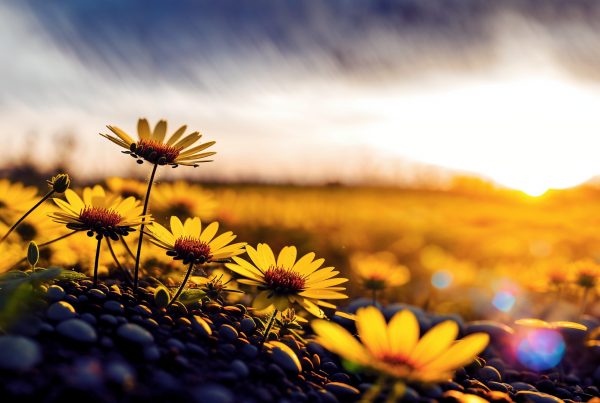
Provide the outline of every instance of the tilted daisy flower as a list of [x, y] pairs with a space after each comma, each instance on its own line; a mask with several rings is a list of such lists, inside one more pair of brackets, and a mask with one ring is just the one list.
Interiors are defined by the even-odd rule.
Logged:
[[322, 267], [324, 259], [315, 259], [315, 254], [311, 252], [297, 259], [297, 249], [293, 246], [287, 246], [282, 249], [276, 259], [270, 247], [266, 244], [258, 244], [256, 249], [250, 246], [246, 246], [246, 251], [252, 262], [247, 261], [238, 257], [233, 257], [234, 263], [225, 264], [232, 271], [245, 278], [237, 282], [257, 287], [259, 291], [253, 302], [253, 307], [260, 310], [272, 306], [278, 311], [282, 311], [297, 304], [312, 314], [318, 317], [325, 317], [320, 307], [335, 308], [335, 305], [324, 300], [336, 300], [348, 298], [343, 292], [346, 288], [338, 286], [349, 281], [345, 278], [336, 277], [340, 273], [332, 267]]
[[398, 287], [407, 283], [410, 279], [410, 272], [407, 267], [397, 263], [394, 255], [389, 252], [380, 252], [373, 254], [367, 254], [359, 253], [352, 256], [350, 262], [354, 272], [359, 278], [364, 288], [372, 292], [374, 302], [376, 302], [376, 293], [392, 287]]
[[118, 240], [120, 236], [126, 236], [145, 220], [150, 220], [149, 216], [142, 215], [142, 208], [137, 200], [131, 197], [125, 199], [112, 195], [107, 195], [101, 186], [97, 185], [92, 188], [84, 188], [82, 198], [69, 188], [64, 193], [66, 201], [58, 198], [53, 199], [60, 211], [48, 214], [53, 220], [64, 225], [74, 231], [85, 231], [89, 237], [95, 236], [97, 240], [97, 245], [94, 272], [94, 284], [97, 284], [97, 271], [101, 242], [104, 237], [108, 238], [107, 242]]
[[114, 135], [105, 134], [101, 135], [127, 150], [126, 153], [137, 159], [140, 164], [144, 160], [153, 164], [177, 166], [178, 165], [197, 166], [198, 163], [211, 162], [205, 159], [217, 152], [201, 152], [215, 144], [214, 140], [192, 147], [202, 136], [198, 131], [184, 136], [187, 126], [182, 126], [167, 138], [167, 124], [166, 120], [160, 120], [152, 131], [146, 119], [139, 119], [137, 127], [138, 138], [135, 140], [123, 130], [115, 126], [106, 126]]
[[[216, 142], [212, 141], [195, 145], [202, 136], [198, 131], [184, 136], [187, 126], [182, 126], [167, 138], [167, 122], [161, 119], [151, 131], [147, 119], [139, 119], [137, 127], [138, 137], [136, 141], [124, 131], [115, 126], [106, 126], [114, 135], [100, 134], [105, 138], [126, 149], [125, 153], [137, 159], [137, 163], [150, 162], [153, 166], [147, 188], [142, 215], [146, 215], [152, 187], [157, 169], [159, 165], [169, 165], [174, 168], [180, 165], [197, 167], [199, 163], [213, 161], [205, 159], [217, 153], [213, 152], [203, 152]], [[134, 290], [137, 289], [145, 223], [143, 221], [138, 242], [134, 271]]]
[[420, 338], [419, 324], [414, 314], [408, 310], [397, 312], [387, 324], [384, 317], [377, 308], [370, 306], [358, 310], [356, 316], [356, 325], [360, 341], [338, 324], [323, 320], [315, 320], [311, 324], [317, 336], [317, 341], [327, 349], [347, 360], [389, 377], [406, 382], [439, 382], [450, 379], [455, 370], [473, 361], [485, 348], [489, 342], [489, 335], [485, 333], [475, 333], [457, 341], [458, 325], [453, 321], [445, 321], [435, 326]]
[[177, 216], [171, 216], [170, 221], [170, 231], [163, 226], [155, 222], [147, 228], [147, 233], [151, 242], [161, 248], [165, 249], [167, 254], [176, 260], [180, 260], [189, 267], [183, 282], [170, 303], [171, 305], [180, 296], [192, 272], [195, 265], [218, 261], [238, 255], [244, 252], [245, 242], [230, 244], [237, 237], [230, 231], [226, 232], [216, 236], [219, 226], [218, 222], [212, 222], [203, 229], [200, 218], [196, 217], [186, 219], [183, 224]]

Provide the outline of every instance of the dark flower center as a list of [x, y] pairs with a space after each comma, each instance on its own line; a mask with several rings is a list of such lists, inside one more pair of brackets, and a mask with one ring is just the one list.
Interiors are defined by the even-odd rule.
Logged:
[[172, 202], [167, 211], [167, 216], [190, 217], [192, 214], [193, 202], [186, 200], [179, 200]]
[[140, 157], [141, 157], [152, 163], [172, 164], [181, 152], [181, 148], [161, 143], [157, 141], [146, 139], [141, 139], [132, 147], [132, 151]]
[[306, 278], [293, 270], [279, 267], [270, 267], [264, 274], [266, 288], [278, 294], [282, 294], [286, 295], [290, 294], [294, 294], [304, 289], [306, 281]]
[[379, 357], [380, 360], [393, 367], [399, 368], [403, 368], [409, 370], [414, 369], [416, 366], [405, 357], [401, 355], [385, 353]]
[[176, 240], [172, 251], [167, 252], [168, 255], [172, 256], [176, 259], [182, 259], [185, 264], [188, 264], [192, 262], [199, 264], [208, 262], [212, 257], [210, 246], [207, 243], [191, 237], [183, 237]]
[[122, 221], [123, 217], [113, 210], [104, 208], [96, 207], [85, 207], [81, 212], [79, 218], [82, 223], [90, 227], [115, 227]]

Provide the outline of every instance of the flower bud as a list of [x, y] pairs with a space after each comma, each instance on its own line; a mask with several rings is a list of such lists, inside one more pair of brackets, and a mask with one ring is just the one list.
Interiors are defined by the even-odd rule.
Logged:
[[50, 179], [52, 180], [47, 181], [50, 187], [57, 193], [64, 193], [69, 187], [71, 182], [70, 178], [68, 174], [59, 174], [55, 176]]

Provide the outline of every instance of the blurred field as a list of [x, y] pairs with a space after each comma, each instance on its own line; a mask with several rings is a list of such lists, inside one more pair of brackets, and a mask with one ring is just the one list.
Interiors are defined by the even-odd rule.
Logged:
[[[253, 244], [266, 241], [276, 249], [286, 245], [296, 245], [301, 253], [314, 252], [351, 279], [348, 285], [351, 297], [368, 296], [353, 269], [353, 263], [369, 254], [390, 252], [397, 264], [408, 268], [411, 278], [406, 284], [385, 290], [377, 297], [381, 303], [404, 302], [420, 305], [437, 312], [459, 312], [469, 318], [494, 318], [507, 321], [520, 317], [533, 316], [550, 320], [574, 318], [579, 316], [583, 290], [577, 283], [582, 273], [598, 274], [597, 260], [600, 256], [599, 214], [600, 190], [591, 186], [552, 192], [536, 199], [519, 192], [497, 189], [468, 181], [444, 190], [423, 190], [376, 187], [317, 186], [215, 185], [204, 187], [187, 182], [157, 183], [151, 202], [151, 212], [157, 221], [166, 223], [168, 216], [200, 216], [204, 222], [217, 219], [223, 228], [238, 234], [238, 239]], [[89, 271], [94, 259], [94, 240], [79, 234], [42, 251], [43, 263]], [[44, 215], [53, 207], [48, 206], [18, 231], [19, 237], [4, 247], [4, 271], [21, 258], [27, 241], [33, 239], [41, 243], [66, 233]], [[173, 276], [183, 271], [159, 250], [149, 245], [143, 256], [147, 272], [158, 277]], [[141, 197], [145, 188], [142, 182], [109, 178], [105, 186], [116, 193]], [[117, 257], [128, 267], [132, 261], [122, 245], [116, 242], [114, 249]], [[102, 253], [101, 271], [115, 271], [114, 262], [109, 253]], [[587, 313], [595, 312], [596, 288], [587, 295]], [[133, 246], [136, 239], [132, 236], [128, 242]]]

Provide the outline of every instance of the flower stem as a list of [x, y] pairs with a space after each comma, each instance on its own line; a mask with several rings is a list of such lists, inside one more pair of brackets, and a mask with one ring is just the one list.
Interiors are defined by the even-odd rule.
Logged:
[[259, 350], [261, 350], [264, 344], [268, 337], [270, 331], [272, 327], [276, 316], [278, 312], [279, 311], [275, 308], [270, 318], [264, 333], [261, 341], [259, 345]]
[[24, 221], [26, 217], [38, 207], [55, 193], [55, 192], [54, 188], [47, 193], [32, 207], [18, 220], [0, 240], [0, 244], [20, 225], [22, 221]]
[[[140, 227], [136, 258], [134, 272], [134, 282], [133, 287], [134, 291], [137, 290], [138, 284], [140, 259], [141, 255], [142, 243], [144, 233], [145, 223], [145, 218], [144, 216]], [[159, 164], [154, 164], [150, 178], [144, 202], [144, 205], [142, 215], [145, 216], [147, 212], [150, 194], [154, 180], [155, 175]]]
[[112, 257], [115, 262], [117, 266], [121, 271], [125, 273], [125, 278], [127, 282], [131, 285], [132, 285], [131, 275], [130, 275], [129, 271], [122, 266], [117, 258], [112, 246], [112, 244], [109, 237], [108, 239], [107, 237], [107, 244]]
[[392, 385], [391, 391], [390, 391], [386, 400], [386, 403], [395, 403], [401, 400], [404, 395], [406, 391], [406, 385], [401, 382], [397, 382]]
[[359, 403], [373, 403], [381, 392], [386, 380], [385, 376], [380, 375], [375, 383], [371, 387], [362, 397]]
[[101, 244], [102, 236], [98, 234], [97, 238], [98, 242], [97, 243], [97, 247], [96, 252], [94, 269], [93, 280], [93, 286], [96, 287], [98, 283], [98, 269], [99, 259]]
[[183, 291], [188, 280], [193, 270], [194, 266], [193, 260], [190, 264], [187, 272], [182, 283], [174, 296], [168, 304], [167, 307], [168, 308], [177, 300]]
[[583, 316], [585, 313], [587, 305], [587, 301], [589, 293], [590, 288], [586, 287], [584, 287], [584, 291], [581, 299], [580, 314], [580, 316]]

